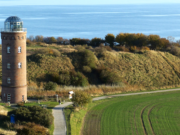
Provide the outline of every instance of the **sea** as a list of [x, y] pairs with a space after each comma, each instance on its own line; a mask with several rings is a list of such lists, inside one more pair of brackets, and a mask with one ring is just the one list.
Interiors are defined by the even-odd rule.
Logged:
[[115, 36], [120, 33], [142, 33], [147, 35], [152, 34], [156, 34], [163, 38], [168, 38], [166, 37], [171, 36], [178, 40], [180, 39], [180, 4], [143, 4], [139, 5], [73, 5], [65, 5], [43, 6], [0, 6], [0, 28], [4, 28], [4, 21], [10, 16], [17, 16], [21, 18], [24, 24], [24, 28], [27, 28], [27, 36], [34, 35], [34, 36], [39, 35], [46, 37], [54, 36], [55, 37], [62, 37], [67, 39], [76, 38], [82, 38], [91, 39], [95, 37], [104, 39], [106, 34], [111, 33], [115, 35]]

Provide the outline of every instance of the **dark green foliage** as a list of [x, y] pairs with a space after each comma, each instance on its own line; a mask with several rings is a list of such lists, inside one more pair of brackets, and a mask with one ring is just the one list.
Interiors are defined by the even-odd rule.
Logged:
[[72, 45], [83, 45], [91, 43], [90, 42], [90, 40], [88, 39], [83, 39], [77, 38], [73, 38], [70, 40]]
[[99, 46], [101, 44], [102, 40], [101, 38], [93, 38], [91, 41], [91, 45], [94, 46]]
[[87, 79], [81, 72], [76, 72], [78, 73], [75, 72], [73, 73], [71, 73], [71, 84], [75, 86], [85, 86], [89, 85], [89, 83]]
[[83, 66], [83, 71], [87, 73], [91, 73], [92, 70], [91, 69], [89, 66]]
[[85, 86], [89, 85], [89, 83], [86, 77], [80, 72], [76, 72], [73, 70], [74, 71], [66, 72], [60, 72], [59, 79], [59, 84], [64, 85], [68, 85], [81, 86]]
[[108, 42], [109, 43], [111, 47], [113, 47], [113, 43], [115, 40], [115, 36], [112, 34], [107, 34], [105, 37], [106, 42]]
[[25, 126], [24, 125], [22, 129], [17, 129], [17, 135], [49, 135], [49, 134], [46, 129], [46, 128], [43, 127], [39, 125], [34, 124], [36, 123], [29, 123], [31, 122], [27, 123]]
[[101, 79], [103, 83], [107, 84], [111, 84], [112, 85], [113, 84], [118, 85], [122, 84], [122, 81], [120, 77], [116, 71], [115, 73], [115, 71], [108, 68], [102, 67], [103, 68], [99, 69], [99, 74]]
[[86, 93], [87, 92], [80, 91], [76, 91], [74, 95], [73, 96], [72, 100], [76, 106], [81, 106], [81, 107], [91, 102], [92, 100], [91, 96]]
[[43, 107], [35, 106], [31, 106], [29, 107], [21, 107], [17, 109], [13, 110], [9, 112], [8, 111], [8, 116], [11, 116], [9, 115], [14, 114], [15, 116], [15, 120], [21, 122], [33, 122], [37, 124], [39, 124], [43, 126], [49, 128], [53, 121], [53, 117], [51, 113], [52, 112], [50, 112], [46, 109], [41, 108]]
[[95, 68], [96, 66], [96, 61], [95, 56], [93, 52], [89, 50], [84, 50], [86, 51], [82, 52], [82, 56], [83, 60], [82, 59], [83, 65], [88, 66], [91, 68]]
[[51, 81], [49, 81], [49, 82], [45, 84], [44, 89], [47, 90], [56, 90], [57, 85], [58, 84]]

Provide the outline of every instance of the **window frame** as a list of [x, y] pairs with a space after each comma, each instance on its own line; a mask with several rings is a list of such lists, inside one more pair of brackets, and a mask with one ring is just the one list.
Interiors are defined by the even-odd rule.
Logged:
[[20, 45], [18, 48], [18, 53], [21, 53], [22, 51], [22, 49]]
[[11, 64], [9, 63], [7, 63], [7, 69], [11, 69]]
[[22, 68], [22, 63], [20, 62], [19, 61], [18, 66], [19, 69]]
[[10, 48], [11, 50], [10, 46], [7, 46], [7, 53], [10, 53]]
[[11, 84], [11, 78], [9, 76], [7, 79], [7, 83], [10, 84]]

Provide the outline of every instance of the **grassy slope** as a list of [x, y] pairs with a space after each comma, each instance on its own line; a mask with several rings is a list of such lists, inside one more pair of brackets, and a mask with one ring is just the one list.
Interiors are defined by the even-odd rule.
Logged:
[[180, 122], [179, 121], [180, 115], [178, 112], [180, 109], [179, 104], [180, 106], [179, 96], [180, 98], [180, 92], [169, 92], [167, 93], [149, 94], [124, 97], [120, 97], [112, 99], [108, 99], [96, 106], [89, 110], [85, 118], [84, 130], [83, 134], [89, 135], [93, 134], [94, 135], [98, 135], [100, 134], [107, 135], [114, 134], [112, 135], [121, 134], [159, 134], [168, 135], [173, 134], [171, 135], [178, 134], [180, 131], [179, 126]]
[[[168, 53], [158, 52], [154, 51], [150, 51], [143, 54], [124, 53], [118, 52], [106, 52], [102, 55], [98, 57], [97, 65], [102, 64], [116, 72], [120, 76], [122, 81], [131, 85], [140, 85], [144, 87], [155, 87], [171, 85], [175, 85], [180, 84], [180, 60], [179, 58]], [[75, 68], [76, 66], [82, 73], [82, 66], [81, 62], [77, 62], [81, 59], [80, 57], [82, 56], [74, 57], [70, 54], [67, 55], [63, 55], [59, 57], [47, 56], [42, 56], [39, 60], [40, 63], [38, 63], [31, 58], [28, 62], [28, 80], [37, 80], [39, 77], [39, 81], [44, 81], [40, 79], [48, 73], [54, 72], [65, 71], [70, 71], [70, 70]], [[86, 76], [91, 80], [92, 80], [91, 76]]]
[[128, 82], [129, 84], [133, 84], [140, 85], [147, 87], [155, 86], [172, 85], [178, 84], [180, 83], [179, 74], [180, 59], [179, 58], [168, 53], [165, 53], [153, 51], [148, 51], [143, 54], [123, 53], [116, 52], [112, 53], [113, 52], [104, 53], [104, 55], [103, 56], [99, 58], [99, 62], [102, 63], [108, 67], [115, 70], [122, 78], [122, 80]]
[[[180, 84], [180, 58], [177, 57], [169, 53], [163, 52], [152, 51], [148, 51], [142, 54], [138, 54], [121, 52], [114, 52], [116, 51], [111, 52], [107, 51], [102, 53], [95, 53], [97, 61], [97, 65], [103, 65], [107, 67], [116, 72], [120, 76], [122, 81], [131, 85], [136, 85], [150, 88], [153, 87], [157, 87], [170, 85], [175, 86]], [[27, 57], [28, 61], [27, 62], [27, 73], [28, 81], [34, 81], [43, 82], [45, 77], [48, 73], [52, 73], [62, 71], [69, 71], [75, 69], [79, 71], [85, 73], [82, 71], [83, 63], [82, 65], [83, 56], [80, 55], [75, 48], [67, 46], [51, 46], [43, 48], [55, 48], [60, 51], [62, 55], [57, 57], [45, 55], [41, 55], [37, 58], [32, 56], [31, 55]], [[92, 80], [97, 80], [96, 82], [101, 82], [96, 79], [100, 79], [91, 73], [92, 74], [85, 74], [88, 78], [91, 84]], [[70, 53], [66, 53], [69, 51], [62, 51], [65, 49], [74, 49], [74, 52]], [[33, 48], [33, 49], [42, 49], [43, 47], [39, 46]], [[28, 47], [28, 51], [33, 52], [32, 47]], [[0, 79], [2, 78], [2, 74], [0, 74]], [[1, 61], [0, 66], [1, 68]]]

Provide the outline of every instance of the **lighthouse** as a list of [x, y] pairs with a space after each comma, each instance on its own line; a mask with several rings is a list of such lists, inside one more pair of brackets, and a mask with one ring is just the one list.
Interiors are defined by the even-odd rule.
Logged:
[[10, 16], [12, 17], [7, 18], [4, 23], [4, 27], [1, 31], [2, 51], [2, 88], [1, 97], [3, 102], [17, 103], [19, 102], [26, 101], [27, 99], [27, 90], [26, 69], [26, 37], [27, 29], [23, 27], [23, 22], [19, 17], [15, 16]]

